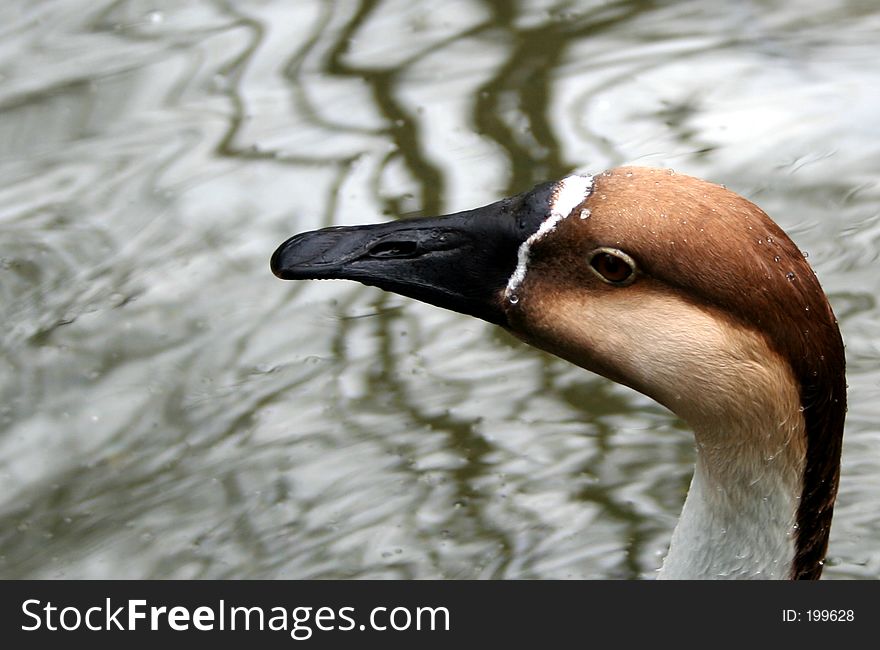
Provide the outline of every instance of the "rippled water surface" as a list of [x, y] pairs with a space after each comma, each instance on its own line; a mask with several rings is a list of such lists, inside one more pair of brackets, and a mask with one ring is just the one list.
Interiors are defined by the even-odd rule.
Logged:
[[474, 208], [578, 168], [597, 171], [626, 162], [666, 167], [719, 182], [759, 202], [807, 252], [837, 311], [847, 344], [850, 394], [841, 486], [825, 577], [876, 578], [880, 573], [880, 384], [877, 298], [880, 293], [880, 9], [875, 2], [752, 1], [732, 3], [348, 0], [37, 2], [7, 0], [0, 7], [0, 574], [7, 578], [329, 577], [562, 578], [651, 578], [662, 560], [692, 472], [693, 438], [683, 423], [646, 398], [522, 345], [485, 323], [347, 282], [282, 283], [270, 274], [267, 260], [278, 243], [299, 230]]

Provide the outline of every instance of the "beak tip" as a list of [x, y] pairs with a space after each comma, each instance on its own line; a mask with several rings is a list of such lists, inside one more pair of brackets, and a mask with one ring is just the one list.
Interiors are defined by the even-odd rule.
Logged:
[[313, 231], [294, 236], [283, 243], [276, 249], [270, 260], [270, 268], [273, 274], [281, 280], [325, 279], [334, 277], [340, 270], [340, 264], [335, 264], [324, 259], [325, 253], [328, 247], [321, 236], [321, 231]]
[[312, 276], [308, 273], [309, 265], [307, 261], [302, 259], [302, 255], [297, 255], [295, 250], [290, 250], [296, 246], [291, 246], [291, 240], [288, 240], [279, 246], [273, 254], [270, 261], [270, 268], [273, 274], [278, 278], [284, 280], [308, 279]]
[[270, 263], [270, 269], [275, 276], [281, 279], [288, 279], [286, 270], [284, 267], [284, 251], [287, 244], [283, 244], [276, 249], [271, 258]]

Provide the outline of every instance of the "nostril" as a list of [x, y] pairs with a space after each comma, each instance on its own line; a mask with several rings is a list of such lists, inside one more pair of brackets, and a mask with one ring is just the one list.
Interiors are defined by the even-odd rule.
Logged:
[[403, 258], [412, 257], [416, 255], [418, 251], [418, 243], [414, 241], [384, 241], [376, 244], [368, 250], [368, 256], [378, 258]]

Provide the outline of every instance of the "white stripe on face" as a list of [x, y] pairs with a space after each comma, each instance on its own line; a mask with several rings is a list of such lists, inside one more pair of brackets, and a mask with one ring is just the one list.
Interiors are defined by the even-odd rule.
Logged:
[[582, 204], [592, 191], [593, 185], [593, 177], [588, 175], [573, 175], [560, 180], [556, 185], [551, 195], [549, 210], [549, 215], [541, 224], [537, 231], [525, 240], [519, 247], [517, 256], [518, 260], [517, 266], [507, 283], [505, 295], [508, 299], [516, 299], [515, 291], [524, 280], [527, 270], [532, 245], [554, 230], [561, 221], [570, 215], [575, 208]]

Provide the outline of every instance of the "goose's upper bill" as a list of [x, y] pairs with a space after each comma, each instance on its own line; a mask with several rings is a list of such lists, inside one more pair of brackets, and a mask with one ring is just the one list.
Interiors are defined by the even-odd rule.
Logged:
[[300, 234], [284, 242], [271, 258], [272, 271], [282, 279], [350, 279], [489, 321], [531, 344], [648, 395], [686, 420], [694, 430], [697, 451], [695, 473], [660, 578], [818, 578], [822, 570], [837, 488], [845, 406], [844, 350], [836, 319], [812, 269], [787, 235], [757, 206], [721, 186], [666, 170], [628, 167], [593, 175], [574, 175], [487, 206], [442, 217], [410, 219], [376, 225], [328, 228]]

